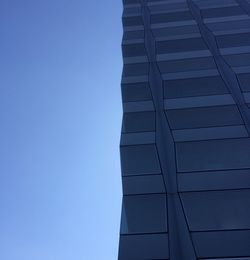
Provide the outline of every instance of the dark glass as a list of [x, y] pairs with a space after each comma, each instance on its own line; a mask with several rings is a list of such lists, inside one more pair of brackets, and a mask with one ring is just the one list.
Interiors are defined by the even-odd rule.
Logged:
[[147, 55], [146, 50], [144, 44], [145, 43], [139, 43], [137, 44], [132, 44], [122, 45], [123, 56], [125, 57], [138, 56], [143, 56]]
[[238, 74], [237, 76], [240, 83], [241, 88], [243, 92], [245, 92], [250, 91], [250, 73], [245, 73], [247, 74]]
[[188, 223], [191, 231], [225, 230], [240, 229], [250, 229], [250, 189], [248, 190], [224, 191], [202, 192], [193, 192], [181, 194], [181, 196]]
[[136, 64], [125, 64], [123, 68], [123, 76], [126, 77], [132, 76], [147, 75], [148, 73], [148, 63], [138, 63]]
[[230, 16], [246, 14], [244, 12], [240, 6], [230, 6], [228, 7], [218, 8], [214, 8], [202, 10], [202, 14], [203, 18], [221, 17]]
[[155, 113], [153, 112], [140, 112], [138, 113], [125, 113], [123, 117], [123, 132], [139, 132], [154, 131], [155, 129]]
[[143, 25], [143, 22], [141, 16], [135, 16], [131, 17], [123, 17], [122, 22], [123, 20], [123, 25], [126, 26], [132, 26]]
[[163, 177], [162, 175], [150, 175], [146, 176], [135, 176], [123, 177], [122, 181], [123, 183], [123, 193], [126, 195], [139, 194], [162, 193], [166, 192]]
[[161, 173], [160, 165], [159, 163], [157, 151], [155, 145], [140, 145], [136, 146], [127, 146], [121, 147], [121, 161], [122, 171], [124, 176], [129, 175], [151, 174], [157, 174]]
[[200, 258], [208, 258], [217, 257], [219, 258], [227, 256], [239, 258], [242, 257], [248, 257], [250, 254], [250, 230], [240, 230], [236, 231], [202, 232], [193, 233], [192, 236], [194, 244], [196, 249], [197, 255]]
[[192, 20], [193, 18], [190, 12], [186, 11], [182, 11], [182, 12], [169, 13], [163, 14], [156, 14], [151, 16], [151, 22], [152, 24], [156, 23], [160, 23], [173, 22], [181, 20]]
[[191, 108], [185, 109], [169, 110], [166, 112], [171, 128], [176, 129], [194, 128], [205, 127], [219, 126], [234, 125], [239, 125], [243, 123], [239, 112], [236, 106], [232, 105], [233, 106], [223, 106], [211, 107]]
[[144, 37], [144, 31], [142, 30], [138, 30], [140, 31], [125, 31], [123, 36], [123, 40], [130, 40], [139, 39], [143, 39]]
[[[243, 54], [226, 55], [225, 54], [224, 58], [229, 65], [233, 67], [248, 66], [250, 65], [250, 53], [245, 53]], [[250, 45], [250, 42], [249, 43]]]
[[125, 102], [138, 101], [147, 100], [151, 100], [152, 98], [150, 88], [148, 83], [138, 83], [136, 84], [122, 84], [121, 89], [122, 87], [122, 93], [123, 101]]
[[203, 58], [199, 58], [187, 59], [182, 60], [166, 61], [158, 62], [158, 63], [161, 73], [167, 73], [194, 70], [203, 70], [216, 68], [216, 66], [212, 57], [207, 57]]
[[121, 234], [155, 233], [162, 232], [167, 232], [167, 221], [166, 198], [166, 194], [151, 194], [149, 195], [136, 195], [124, 196], [123, 201], [122, 219], [121, 230]]
[[212, 140], [207, 141], [176, 143], [177, 163], [178, 171], [182, 172], [197, 171], [215, 170], [232, 169], [250, 168], [250, 138], [243, 138], [239, 139]]
[[190, 51], [203, 50], [207, 49], [207, 47], [202, 38], [191, 38], [189, 39], [175, 40], [161, 41], [157, 42], [156, 49], [157, 47], [157, 53], [159, 54], [163, 53], [180, 52]]
[[217, 42], [220, 48], [234, 47], [245, 46], [250, 45], [250, 33], [241, 33], [239, 34], [235, 34], [219, 36], [217, 38]]
[[241, 29], [249, 29], [250, 25], [250, 20], [241, 20], [237, 21], [225, 22], [215, 23], [207, 24], [208, 28], [212, 30], [213, 31], [225, 31]]
[[120, 241], [119, 256], [119, 260], [140, 259], [140, 260], [157, 259], [169, 259], [168, 236], [167, 234], [147, 234], [143, 235], [137, 235], [121, 236]]
[[195, 96], [210, 95], [223, 94], [228, 93], [227, 87], [226, 86], [224, 82], [221, 78], [222, 77], [215, 76], [213, 77], [208, 77], [196, 78], [188, 79], [174, 80], [164, 81], [164, 94], [165, 98], [171, 98], [186, 97]]
[[199, 33], [199, 30], [197, 25], [187, 25], [185, 26], [172, 27], [166, 28], [154, 29], [153, 32], [156, 37], [166, 37], [180, 35], [190, 34], [195, 33]]

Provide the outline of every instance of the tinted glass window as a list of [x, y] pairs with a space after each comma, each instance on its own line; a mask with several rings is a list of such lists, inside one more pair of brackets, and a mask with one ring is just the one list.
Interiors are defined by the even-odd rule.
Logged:
[[219, 36], [217, 37], [217, 41], [220, 48], [232, 47], [245, 46], [250, 45], [250, 34], [248, 33], [242, 33], [240, 34], [227, 35]]
[[134, 44], [122, 45], [123, 56], [125, 57], [138, 56], [142, 56], [146, 55], [146, 51], [144, 43], [139, 43], [141, 44]]
[[144, 31], [140, 30], [141, 31], [125, 31], [123, 37], [124, 40], [141, 39], [145, 38], [144, 37]]
[[241, 87], [242, 91], [250, 91], [250, 73], [246, 73], [248, 74], [240, 74], [236, 76], [238, 77]]
[[136, 194], [155, 193], [161, 193], [166, 192], [165, 190], [164, 181], [162, 175], [150, 175], [146, 176], [135, 176], [123, 177], [123, 190], [124, 194]]
[[167, 226], [166, 195], [162, 194], [152, 194], [150, 195], [136, 195], [124, 196], [123, 201], [122, 219], [121, 230], [121, 234], [146, 233], [150, 233], [167, 232]]
[[242, 120], [239, 112], [236, 106], [219, 106], [215, 107], [209, 107], [195, 108], [187, 109], [169, 110], [166, 112], [170, 123], [171, 128], [175, 129], [190, 128], [207, 127], [212, 126], [216, 126], [233, 125], [242, 124]]
[[161, 14], [156, 14], [151, 16], [151, 24], [156, 23], [173, 22], [183, 20], [192, 20], [193, 18], [190, 12], [186, 11], [182, 12], [171, 13]]
[[123, 76], [127, 77], [128, 76], [146, 75], [148, 74], [148, 63], [139, 63], [137, 64], [125, 64], [123, 68]]
[[207, 24], [207, 25], [211, 30], [216, 31], [225, 31], [237, 29], [242, 29], [244, 28], [249, 29], [250, 25], [250, 20], [239, 20], [241, 21], [237, 21], [225, 22], [215, 23]]
[[177, 155], [177, 162], [179, 172], [201, 171], [212, 170], [233, 169], [250, 168], [250, 138], [243, 138], [239, 139], [212, 140], [206, 141], [192, 142], [176, 143]]
[[150, 234], [146, 235], [135, 235], [121, 236], [120, 241], [119, 256], [119, 260], [140, 259], [140, 260], [145, 259], [168, 259], [169, 257], [168, 239], [168, 235], [166, 234]]
[[145, 100], [149, 100], [152, 98], [150, 88], [148, 83], [139, 83], [135, 84], [123, 84], [122, 87], [122, 94], [123, 100], [124, 102], [135, 101]]
[[228, 93], [227, 89], [224, 82], [221, 78], [222, 77], [205, 77], [203, 78], [198, 78], [188, 79], [176, 80], [164, 81], [164, 94], [165, 98], [175, 98], [182, 97], [197, 96], [206, 95], [221, 94]]
[[215, 64], [213, 58], [211, 57], [207, 57], [205, 58], [188, 59], [182, 60], [168, 61], [158, 62], [160, 69], [161, 72], [164, 73], [169, 73], [174, 72], [183, 71], [200, 70], [211, 69], [215, 68]]
[[142, 25], [143, 25], [143, 22], [141, 16], [137, 16], [133, 17], [123, 17], [122, 22], [123, 20], [123, 25], [126, 26]]
[[202, 39], [203, 38], [191, 38], [189, 39], [175, 40], [161, 41], [157, 42], [156, 46], [157, 50], [157, 53], [162, 54], [162, 53], [177, 52], [191, 51], [198, 50], [202, 50], [207, 49], [207, 47]]
[[171, 12], [176, 11], [174, 12], [178, 11], [178, 9], [188, 8], [186, 3], [185, 2], [181, 2], [181, 3], [161, 4], [154, 5], [149, 7], [150, 9], [150, 11], [155, 12], [161, 12], [165, 11], [168, 12], [173, 11]]
[[123, 0], [123, 3], [126, 4], [130, 4], [141, 3], [141, 1], [139, 0]]
[[199, 30], [197, 25], [189, 25], [185, 26], [173, 27], [168, 28], [154, 29], [153, 32], [156, 37], [159, 36], [159, 37], [162, 36], [164, 37], [169, 36], [180, 35], [194, 33], [199, 33]]
[[216, 230], [237, 229], [250, 229], [250, 190], [239, 190], [237, 191], [224, 191], [202, 192], [197, 192], [185, 193], [181, 195], [183, 203], [189, 226], [192, 231]]
[[230, 7], [216, 8], [202, 10], [202, 16], [205, 18], [219, 17], [230, 16], [244, 14], [243, 10], [239, 7], [241, 6], [228, 6]]
[[[230, 256], [235, 260], [233, 257], [236, 257], [236, 260], [238, 260], [237, 257], [241, 260], [240, 257], [249, 256], [250, 254], [250, 233], [249, 229], [244, 231], [238, 231], [202, 232], [193, 233], [192, 235], [197, 254], [197, 256], [201, 258], [206, 258], [217, 257], [221, 259], [220, 257]], [[244, 257], [242, 260], [245, 260]]]
[[123, 175], [129, 175], [150, 174], [157, 174], [161, 172], [157, 151], [155, 145], [140, 145], [136, 146], [127, 146], [121, 147], [121, 163], [122, 171]]
[[155, 129], [155, 113], [153, 112], [139, 112], [137, 113], [125, 113], [123, 117], [123, 132], [139, 132], [154, 131]]
[[228, 55], [224, 56], [224, 57], [226, 61], [230, 65], [234, 67], [245, 66], [246, 66], [250, 65], [250, 53], [245, 53], [243, 54]]

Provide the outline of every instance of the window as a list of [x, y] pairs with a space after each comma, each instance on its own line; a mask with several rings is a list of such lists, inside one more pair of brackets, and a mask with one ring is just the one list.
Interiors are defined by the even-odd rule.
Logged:
[[217, 41], [220, 48], [232, 47], [245, 46], [250, 45], [250, 33], [242, 33], [238, 34], [234, 34], [219, 36], [217, 36]]
[[242, 91], [245, 92], [250, 91], [250, 73], [247, 73], [243, 74], [238, 74], [237, 76], [241, 86]]
[[147, 234], [143, 235], [137, 235], [121, 236], [120, 241], [119, 256], [119, 260], [138, 259], [142, 260], [151, 259], [169, 259], [169, 255], [168, 236], [167, 234], [151, 234], [145, 235]]
[[167, 98], [174, 98], [187, 97], [194, 96], [223, 94], [228, 93], [227, 87], [226, 87], [224, 82], [221, 78], [221, 77], [216, 76], [214, 77], [208, 77], [196, 78], [188, 79], [174, 80], [164, 81], [164, 97]]
[[142, 17], [140, 16], [134, 16], [132, 17], [124, 17], [122, 18], [123, 24], [123, 26], [132, 26], [143, 25]]
[[124, 102], [139, 101], [146, 100], [150, 100], [152, 99], [151, 94], [150, 87], [148, 83], [138, 83], [134, 84], [122, 84], [122, 94], [123, 100]]
[[181, 194], [181, 198], [183, 203], [184, 209], [187, 219], [191, 231], [223, 230], [242, 229], [250, 229], [250, 190], [236, 190], [234, 191], [223, 191], [201, 192], [195, 192], [185, 193]]
[[246, 168], [250, 168], [250, 138], [241, 138], [239, 139], [235, 139], [213, 140], [206, 141], [186, 142], [176, 144], [177, 162], [177, 167], [179, 172], [202, 171], [213, 170], [242, 169]]
[[139, 145], [135, 146], [125, 146], [121, 147], [120, 152], [121, 150], [121, 165], [123, 176], [133, 175], [148, 174], [157, 174], [161, 173], [161, 172], [157, 151], [155, 145]]
[[185, 25], [187, 26], [183, 26], [173, 27], [167, 28], [153, 29], [153, 33], [155, 36], [156, 37], [162, 37], [171, 36], [182, 35], [186, 34], [199, 33], [199, 30], [197, 25]]
[[162, 232], [167, 232], [167, 218], [166, 195], [164, 194], [152, 194], [148, 195], [131, 195], [123, 197], [122, 221], [121, 228], [121, 234], [155, 233]]
[[125, 113], [123, 117], [123, 132], [127, 133], [132, 132], [138, 132], [155, 131], [155, 112], [137, 112], [135, 113]]
[[208, 28], [212, 30], [213, 31], [226, 31], [231, 30], [244, 29], [249, 29], [250, 25], [250, 20], [241, 20], [239, 21], [224, 22], [216, 23], [207, 24]]
[[123, 68], [123, 76], [126, 77], [130, 76], [147, 75], [148, 73], [148, 63], [138, 63], [136, 64], [125, 64]]
[[202, 39], [203, 38], [188, 38], [190, 39], [174, 40], [162, 41], [158, 41], [156, 44], [157, 52], [158, 54], [174, 52], [194, 51], [199, 50], [203, 50], [207, 49], [207, 47]]
[[140, 31], [124, 31], [123, 40], [130, 40], [139, 39], [143, 39], [144, 37], [144, 31], [142, 30], [138, 30]]
[[[224, 56], [224, 58], [229, 65], [233, 67], [248, 66], [250, 65], [250, 53], [246, 53], [242, 54], [228, 55]], [[250, 45], [250, 42], [249, 43]]]
[[239, 112], [236, 106], [232, 105], [233, 106], [225, 106], [209, 107], [193, 108], [187, 109], [169, 110], [166, 112], [171, 128], [176, 129], [194, 128], [205, 127], [218, 126], [235, 125], [239, 125], [243, 123]]
[[205, 18], [221, 17], [228, 16], [238, 15], [245, 14], [241, 8], [239, 7], [241, 6], [230, 6], [228, 7], [218, 8], [214, 8], [202, 10], [202, 16]]
[[146, 51], [144, 43], [140, 43], [136, 44], [130, 44], [122, 45], [123, 56], [125, 57], [138, 56], [143, 56], [147, 54]]
[[173, 22], [178, 21], [188, 20], [192, 20], [193, 18], [190, 12], [188, 11], [182, 11], [184, 12], [167, 13], [163, 14], [159, 14], [151, 15], [151, 22], [152, 24], [157, 23]]
[[162, 3], [160, 4], [149, 6], [151, 12], [154, 13], [160, 12], [161, 14], [164, 11], [168, 13], [173, 12], [177, 12], [179, 10], [188, 9], [188, 7], [186, 3], [185, 2], [181, 2], [179, 3], [172, 3], [170, 4], [166, 3], [162, 4]]
[[[198, 232], [192, 234], [193, 241], [196, 249], [197, 255], [200, 258], [208, 258], [217, 257], [221, 260], [221, 257], [230, 256], [235, 260], [241, 259], [240, 257], [250, 256], [250, 230], [241, 231], [236, 231], [212, 232]], [[232, 257], [237, 257], [235, 259]], [[241, 260], [245, 260], [244, 258]]]
[[158, 63], [161, 73], [168, 73], [182, 71], [201, 70], [205, 70], [214, 68], [216, 67], [214, 61], [212, 57], [206, 57], [204, 58], [186, 59], [182, 60], [166, 61], [158, 62]]
[[125, 195], [130, 194], [130, 195], [135, 194], [155, 193], [162, 193], [166, 192], [162, 175], [150, 175], [146, 176], [135, 176], [123, 177], [123, 191]]

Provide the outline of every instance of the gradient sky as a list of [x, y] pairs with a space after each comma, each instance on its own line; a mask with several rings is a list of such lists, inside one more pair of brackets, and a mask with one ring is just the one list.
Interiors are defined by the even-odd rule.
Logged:
[[121, 0], [0, 0], [0, 120], [1, 124], [0, 137], [0, 259], [7, 260], [116, 260], [117, 256], [121, 201], [120, 165], [118, 148], [121, 122], [121, 99], [120, 95], [121, 55], [120, 47], [121, 37]]

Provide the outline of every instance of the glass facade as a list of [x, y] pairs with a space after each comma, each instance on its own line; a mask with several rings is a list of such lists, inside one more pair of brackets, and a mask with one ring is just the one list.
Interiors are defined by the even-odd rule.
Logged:
[[124, 31], [122, 46], [124, 64], [121, 85], [124, 111], [120, 146], [123, 189], [123, 199], [118, 260], [161, 260], [165, 259], [176, 260], [250, 260], [250, 15], [250, 0], [123, 0], [124, 9], [122, 19]]

